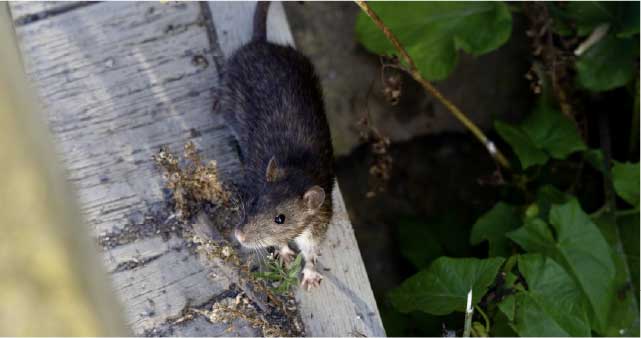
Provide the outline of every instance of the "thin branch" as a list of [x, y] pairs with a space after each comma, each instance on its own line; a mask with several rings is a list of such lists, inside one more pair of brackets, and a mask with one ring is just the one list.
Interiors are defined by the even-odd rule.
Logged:
[[399, 53], [403, 59], [409, 66], [408, 72], [416, 81], [420, 83], [425, 90], [443, 104], [450, 112], [456, 118], [469, 130], [473, 133], [476, 138], [484, 145], [492, 157], [502, 166], [507, 169], [511, 169], [509, 163], [503, 154], [498, 150], [493, 142], [454, 104], [442, 95], [442, 93], [423, 77], [413, 60], [396, 37], [378, 16], [369, 6], [366, 1], [360, 0], [354, 0], [358, 5], [372, 20], [392, 44]]

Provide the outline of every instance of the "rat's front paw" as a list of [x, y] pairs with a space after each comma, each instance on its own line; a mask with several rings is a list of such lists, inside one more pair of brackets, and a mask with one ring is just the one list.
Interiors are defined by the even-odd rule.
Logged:
[[277, 255], [279, 260], [286, 266], [289, 266], [294, 259], [296, 255], [296, 254], [288, 245], [284, 245], [286, 246], [281, 247]]
[[307, 290], [311, 290], [314, 287], [319, 287], [321, 282], [323, 278], [322, 275], [315, 270], [306, 268], [304, 269], [303, 270], [303, 278], [301, 283], [301, 287]]

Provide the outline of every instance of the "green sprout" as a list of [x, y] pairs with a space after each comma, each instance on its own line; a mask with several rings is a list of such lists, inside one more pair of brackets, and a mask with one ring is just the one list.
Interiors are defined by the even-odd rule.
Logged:
[[299, 278], [298, 277], [301, 270], [302, 255], [299, 254], [293, 262], [287, 266], [276, 259], [266, 259], [265, 271], [254, 272], [253, 274], [255, 278], [266, 281], [268, 285], [275, 293], [284, 294], [290, 291], [293, 286], [297, 286], [299, 282]]

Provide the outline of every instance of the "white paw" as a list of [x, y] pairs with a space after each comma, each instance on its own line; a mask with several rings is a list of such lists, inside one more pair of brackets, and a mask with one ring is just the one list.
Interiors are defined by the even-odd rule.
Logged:
[[278, 253], [278, 258], [285, 266], [289, 266], [296, 256], [296, 253], [286, 245], [286, 246], [281, 247], [281, 248]]
[[307, 269], [303, 269], [303, 278], [301, 283], [301, 287], [309, 291], [310, 290], [314, 287], [319, 287], [321, 282], [323, 278], [323, 276], [315, 270], [305, 268]]

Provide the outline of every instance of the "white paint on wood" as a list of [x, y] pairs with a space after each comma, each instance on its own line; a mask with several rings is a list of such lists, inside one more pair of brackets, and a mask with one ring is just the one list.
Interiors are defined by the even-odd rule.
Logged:
[[[223, 174], [232, 175], [237, 167], [238, 160], [222, 118], [212, 113], [213, 93], [218, 77], [214, 56], [228, 56], [251, 37], [251, 20], [255, 3], [209, 2], [220, 51], [210, 44], [199, 3], [167, 3], [153, 2], [119, 3], [105, 2], [82, 7], [16, 27], [27, 71], [38, 91], [51, 131], [55, 135], [57, 151], [77, 192], [85, 216], [95, 236], [141, 222], [162, 207], [162, 180], [150, 157], [164, 144], [176, 153], [190, 139], [203, 151], [203, 157], [217, 160]], [[209, 272], [216, 266], [205, 266], [185, 250], [177, 251], [180, 239], [172, 239], [163, 246], [153, 237], [113, 249], [105, 253], [105, 259], [135, 334], [166, 326], [166, 321], [178, 315], [187, 304], [202, 304], [228, 286], [230, 279], [224, 272], [213, 278]], [[320, 288], [307, 293], [299, 291], [301, 313], [308, 334], [316, 336], [378, 335], [385, 333], [338, 186], [333, 197], [336, 211], [319, 260], [325, 279]], [[268, 20], [268, 39], [275, 42], [294, 45], [281, 3], [273, 3]], [[222, 335], [221, 325], [204, 325], [202, 321], [194, 321], [166, 332], [179, 334]], [[10, 3], [14, 18], [50, 9], [50, 5], [39, 3]], [[149, 262], [129, 269], [122, 269], [124, 263], [152, 258]], [[206, 67], [192, 61], [195, 55], [202, 55], [209, 61]], [[255, 332], [241, 327], [237, 333]]]

